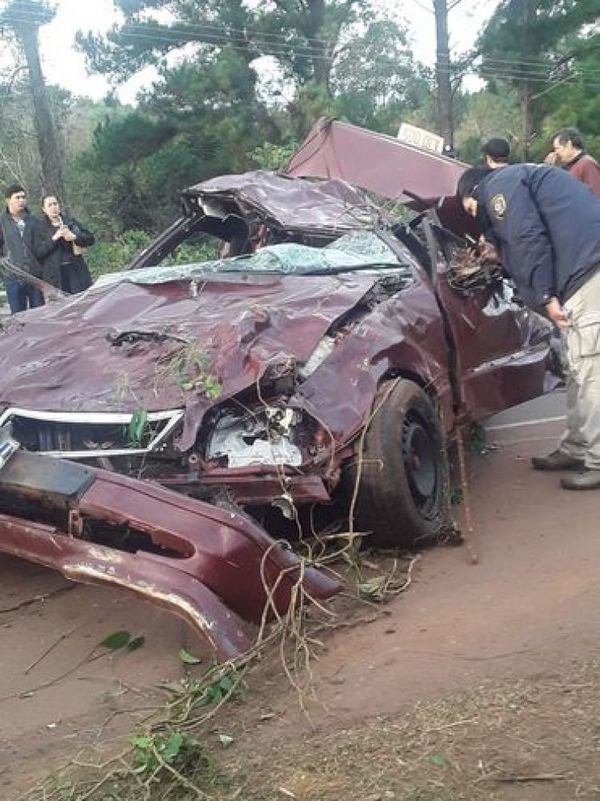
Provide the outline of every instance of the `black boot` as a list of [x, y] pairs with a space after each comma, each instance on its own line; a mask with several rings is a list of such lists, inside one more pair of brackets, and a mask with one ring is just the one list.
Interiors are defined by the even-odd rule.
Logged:
[[586, 469], [581, 472], [565, 477], [561, 479], [561, 485], [564, 489], [573, 490], [589, 490], [600, 489], [600, 469]]
[[577, 459], [569, 455], [558, 449], [544, 457], [534, 457], [531, 459], [532, 467], [537, 470], [550, 471], [575, 470], [581, 470], [585, 467], [583, 459]]

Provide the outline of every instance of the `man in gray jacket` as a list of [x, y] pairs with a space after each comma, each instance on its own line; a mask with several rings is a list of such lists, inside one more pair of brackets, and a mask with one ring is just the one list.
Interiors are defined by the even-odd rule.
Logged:
[[[0, 217], [0, 248], [4, 256], [8, 257], [13, 264], [36, 277], [40, 277], [41, 273], [40, 265], [33, 252], [33, 237], [35, 228], [40, 222], [28, 212], [26, 205], [26, 194], [24, 188], [16, 183], [5, 189], [6, 210]], [[12, 276], [5, 276], [4, 281], [11, 314], [44, 305], [44, 299], [39, 289]]]

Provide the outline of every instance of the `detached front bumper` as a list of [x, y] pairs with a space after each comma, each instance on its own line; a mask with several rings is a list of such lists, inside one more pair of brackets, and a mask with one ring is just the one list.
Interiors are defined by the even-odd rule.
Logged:
[[[67, 579], [84, 583], [105, 584], [124, 588], [183, 617], [207, 639], [221, 659], [235, 659], [249, 650], [253, 641], [253, 625], [261, 622], [269, 598], [280, 615], [288, 609], [294, 586], [300, 577], [300, 562], [290, 549], [276, 541], [248, 517], [185, 496], [155, 484], [45, 456], [18, 451], [0, 471], [0, 551], [61, 571]], [[337, 582], [310, 567], [304, 571], [302, 581], [312, 597], [325, 601], [339, 590]], [[134, 536], [137, 548], [132, 551], [101, 543], [93, 531], [101, 531], [103, 540], [121, 532]]]

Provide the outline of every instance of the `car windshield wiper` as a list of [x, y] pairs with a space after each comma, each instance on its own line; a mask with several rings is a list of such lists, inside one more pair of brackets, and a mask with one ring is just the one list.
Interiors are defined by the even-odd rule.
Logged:
[[387, 263], [378, 263], [376, 264], [356, 265], [343, 267], [319, 268], [301, 273], [295, 274], [314, 275], [326, 275], [369, 270], [375, 271], [394, 270], [403, 269], [410, 272], [410, 267], [399, 263], [395, 265]]
[[225, 268], [225, 269], [207, 273], [207, 275], [232, 274], [259, 275], [327, 275], [368, 270], [395, 270], [402, 269], [410, 271], [410, 266], [404, 264], [375, 263], [371, 264], [353, 265], [324, 268], [297, 269], [288, 271], [276, 270], [246, 270]]

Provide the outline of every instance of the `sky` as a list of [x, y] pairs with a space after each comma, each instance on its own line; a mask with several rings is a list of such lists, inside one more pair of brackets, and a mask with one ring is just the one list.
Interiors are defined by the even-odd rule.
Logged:
[[[84, 56], [76, 50], [74, 40], [77, 30], [100, 32], [107, 29], [119, 18], [111, 0], [53, 0], [58, 12], [55, 19], [40, 31], [40, 39], [43, 70], [48, 83], [57, 84], [79, 95], [86, 95], [100, 100], [110, 88], [104, 76], [86, 74]], [[432, 65], [435, 59], [435, 31], [431, 0], [378, 0], [379, 4], [393, 17], [398, 16], [406, 20], [412, 33], [414, 53], [420, 61]], [[463, 0], [449, 13], [449, 27], [451, 51], [458, 53], [466, 51], [474, 42], [481, 28], [498, 4], [499, 0], [479, 0], [476, 4], [470, 0]], [[133, 102], [138, 91], [150, 85], [154, 76], [153, 69], [148, 69], [120, 87], [117, 93], [122, 102]], [[476, 79], [471, 79], [471, 85], [467, 84], [467, 88], [474, 88]]]

